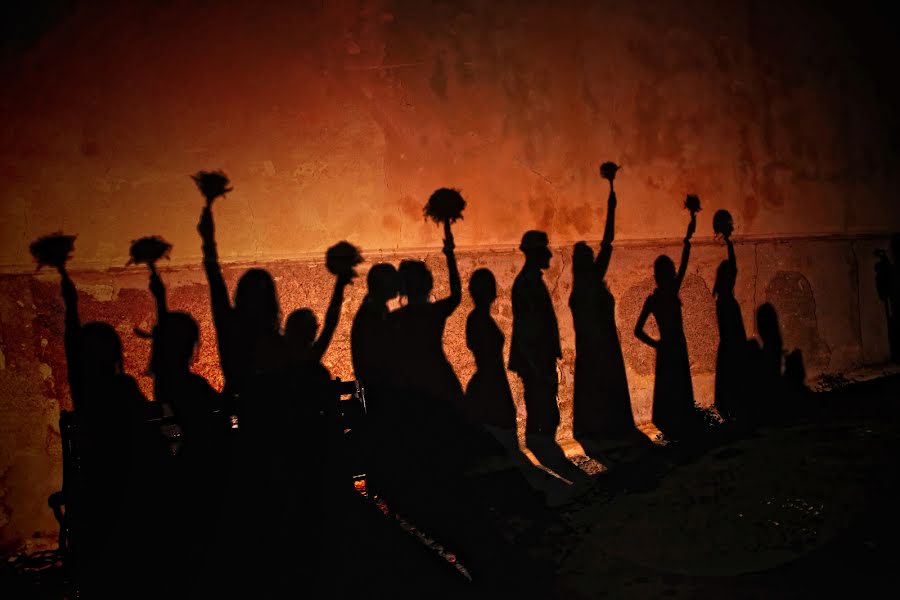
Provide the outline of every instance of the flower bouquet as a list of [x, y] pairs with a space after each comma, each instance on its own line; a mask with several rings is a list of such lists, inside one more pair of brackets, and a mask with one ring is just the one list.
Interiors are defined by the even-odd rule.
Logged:
[[357, 274], [354, 268], [363, 261], [359, 248], [346, 241], [341, 241], [329, 248], [326, 253], [326, 267], [330, 273], [350, 279], [355, 278]]
[[424, 214], [426, 219], [430, 219], [439, 224], [446, 223], [452, 223], [462, 218], [462, 212], [466, 206], [466, 202], [463, 198], [458, 190], [450, 188], [440, 188], [433, 193], [429, 198], [424, 208]]
[[684, 204], [684, 208], [688, 210], [691, 214], [693, 216], [701, 210], [701, 206], [699, 197], [694, 194], [688, 194], [685, 199]]
[[151, 271], [155, 271], [155, 263], [162, 258], [168, 259], [172, 246], [159, 236], [148, 236], [132, 241], [130, 249], [130, 258], [127, 264], [145, 264], [149, 267]]
[[201, 193], [205, 197], [208, 207], [217, 197], [223, 196], [234, 188], [229, 187], [230, 181], [223, 171], [218, 170], [216, 171], [200, 171], [191, 176]]
[[599, 171], [602, 178], [606, 179], [612, 183], [618, 170], [622, 167], [621, 166], [609, 161], [601, 164], [599, 168]]
[[76, 236], [66, 235], [60, 232], [55, 233], [41, 237], [30, 244], [30, 252], [38, 264], [38, 269], [44, 266], [49, 266], [59, 269], [63, 268], [72, 253]]

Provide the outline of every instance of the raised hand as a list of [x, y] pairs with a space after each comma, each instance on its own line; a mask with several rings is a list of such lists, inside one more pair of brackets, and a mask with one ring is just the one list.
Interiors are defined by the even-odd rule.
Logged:
[[696, 214], [692, 212], [690, 221], [688, 225], [686, 236], [684, 241], [688, 243], [696, 230], [697, 221], [696, 218]]
[[453, 253], [455, 249], [455, 243], [451, 228], [450, 221], [446, 220], [444, 223], [444, 232], [445, 236], [443, 242], [443, 251], [445, 255], [448, 254]]
[[200, 220], [197, 226], [197, 230], [205, 244], [214, 241], [215, 232], [215, 228], [210, 205], [206, 205], [202, 211]]

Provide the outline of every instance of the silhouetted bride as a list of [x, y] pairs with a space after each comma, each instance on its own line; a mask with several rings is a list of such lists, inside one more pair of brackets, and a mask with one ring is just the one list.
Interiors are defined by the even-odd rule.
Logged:
[[516, 411], [503, 357], [504, 343], [504, 335], [491, 315], [490, 309], [497, 296], [496, 281], [490, 269], [482, 268], [475, 270], [470, 279], [469, 290], [475, 305], [466, 322], [466, 343], [473, 355], [476, 365], [476, 371], [467, 385], [466, 394], [467, 411], [474, 418], [487, 425], [514, 432], [516, 428]]

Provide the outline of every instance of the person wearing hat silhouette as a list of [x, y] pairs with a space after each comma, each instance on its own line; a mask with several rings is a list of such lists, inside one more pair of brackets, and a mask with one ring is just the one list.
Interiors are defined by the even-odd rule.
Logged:
[[554, 437], [560, 419], [557, 401], [558, 379], [556, 364], [561, 355], [558, 324], [551, 297], [542, 277], [542, 272], [548, 269], [552, 253], [548, 246], [547, 233], [531, 230], [524, 234], [519, 248], [525, 254], [525, 264], [515, 280], [512, 291], [513, 325], [509, 363], [509, 368], [520, 376], [524, 389], [524, 399], [527, 411], [526, 434], [542, 434]]

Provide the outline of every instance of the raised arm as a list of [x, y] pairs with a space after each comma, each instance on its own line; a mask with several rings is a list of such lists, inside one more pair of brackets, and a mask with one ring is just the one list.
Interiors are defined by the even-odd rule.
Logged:
[[231, 307], [225, 282], [218, 259], [215, 237], [215, 228], [211, 209], [208, 204], [203, 210], [198, 228], [202, 241], [203, 262], [209, 285], [213, 319], [218, 331], [223, 326]]
[[649, 297], [645, 302], [637, 321], [634, 332], [635, 336], [642, 342], [654, 348], [658, 347], [659, 342], [647, 334], [644, 328], [649, 317], [652, 311], [651, 306], [651, 300]]
[[448, 272], [449, 276], [450, 296], [437, 302], [445, 309], [447, 315], [451, 313], [458, 307], [461, 302], [462, 296], [462, 288], [460, 276], [454, 251], [455, 245], [449, 221], [444, 221], [444, 227], [445, 235], [443, 251], [447, 259]]
[[168, 312], [165, 286], [156, 270], [155, 265], [151, 264], [150, 267], [151, 272], [150, 279], [149, 288], [155, 300], [157, 312], [157, 324], [162, 316]]
[[612, 243], [614, 238], [615, 220], [615, 211], [617, 203], [616, 195], [611, 181], [610, 183], [610, 191], [608, 199], [606, 221], [604, 231], [604, 235], [601, 243], [601, 247], [596, 259], [596, 263], [600, 279], [604, 279], [606, 275], [610, 262], [612, 253]]
[[64, 303], [65, 313], [64, 343], [67, 365], [67, 372], [73, 406], [77, 408], [82, 395], [82, 384], [79, 365], [79, 353], [81, 326], [76, 288], [64, 266], [58, 268], [61, 278], [61, 293]]
[[339, 322], [340, 313], [344, 298], [344, 292], [346, 287], [350, 282], [349, 277], [342, 275], [338, 275], [335, 282], [335, 286], [332, 295], [325, 317], [322, 330], [318, 338], [313, 344], [311, 357], [313, 361], [318, 362], [322, 359], [329, 346]]
[[691, 217], [684, 240], [682, 255], [676, 279], [676, 288], [679, 290], [686, 273], [690, 254], [690, 240], [696, 229], [696, 214], [692, 212]]

